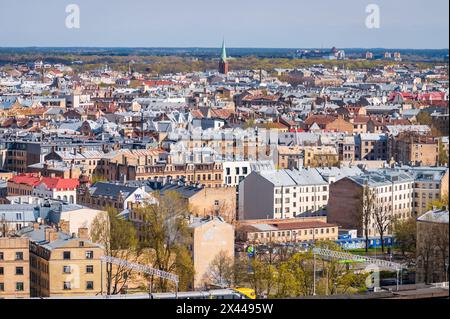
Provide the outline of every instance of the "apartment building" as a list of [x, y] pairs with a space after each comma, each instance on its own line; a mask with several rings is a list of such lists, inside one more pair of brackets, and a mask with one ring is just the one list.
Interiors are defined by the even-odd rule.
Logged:
[[223, 186], [237, 186], [251, 171], [251, 167], [250, 162], [246, 161], [226, 161], [222, 163], [223, 173]]
[[182, 179], [188, 183], [204, 185], [206, 187], [221, 187], [223, 184], [223, 164], [220, 162], [214, 162], [210, 163], [199, 163], [177, 164], [165, 164], [150, 166], [144, 176], [140, 176], [136, 175], [136, 180], [155, 179], [164, 179], [175, 180]]
[[[375, 197], [374, 209], [383, 209], [391, 221], [390, 226], [392, 226], [393, 221], [399, 219], [405, 219], [413, 216], [414, 178], [408, 173], [382, 169], [381, 170], [369, 171], [362, 175], [346, 177], [330, 185], [330, 195], [327, 210], [328, 221], [339, 225], [347, 229], [358, 229], [358, 233], [362, 236], [363, 230], [361, 226], [358, 222], [358, 212], [364, 187], [368, 187]], [[369, 224], [369, 236], [375, 236], [379, 235], [373, 214]], [[392, 228], [389, 227], [385, 235], [392, 233]]]
[[222, 252], [232, 260], [234, 259], [234, 240], [235, 236], [234, 227], [219, 217], [206, 217], [204, 218], [194, 218], [189, 225], [192, 237], [191, 252], [195, 271], [192, 288], [195, 289], [201, 289], [209, 284], [220, 285], [223, 283], [213, 282], [211, 274], [211, 265], [215, 258]]
[[449, 188], [449, 169], [446, 167], [414, 166], [403, 166], [394, 169], [405, 172], [412, 175], [414, 179], [414, 189], [413, 210], [416, 216], [419, 216], [428, 211], [431, 207], [433, 201], [442, 201], [446, 196], [448, 200]]
[[312, 147], [304, 147], [303, 150], [304, 158], [304, 162], [303, 166], [308, 167], [327, 167], [334, 166], [338, 164], [339, 158], [338, 153], [335, 147], [329, 146], [316, 146]]
[[24, 228], [17, 234], [23, 238], [30, 239], [30, 297], [86, 296], [93, 295], [97, 295], [105, 291], [105, 275], [106, 271], [101, 269], [102, 265], [100, 257], [104, 255], [104, 249], [99, 245], [88, 240], [88, 232], [86, 228], [80, 228], [77, 235], [64, 233], [46, 225], [40, 225], [36, 223], [30, 227]]
[[442, 209], [433, 209], [425, 213], [417, 219], [416, 263], [416, 283], [435, 283], [448, 281], [449, 249], [449, 212], [447, 206]]
[[304, 151], [302, 147], [295, 145], [289, 146], [281, 145], [277, 145], [277, 167], [281, 169], [299, 169], [303, 167], [304, 161]]
[[7, 183], [8, 196], [17, 196], [32, 195], [35, 186], [37, 186], [40, 182], [40, 177], [36, 174], [21, 173], [21, 174], [16, 175], [9, 179]]
[[390, 155], [396, 162], [408, 165], [423, 166], [437, 166], [439, 159], [439, 140], [431, 136], [425, 136], [410, 132], [406, 132], [398, 135], [390, 140]]
[[36, 205], [30, 204], [14, 204], [0, 204], [0, 236], [6, 236], [14, 234], [14, 232], [19, 230], [24, 227], [26, 227], [33, 223], [39, 215], [39, 211]]
[[167, 162], [167, 153], [159, 148], [150, 148], [152, 149], [136, 150], [132, 150], [124, 149], [113, 152], [104, 157], [98, 170], [99, 174], [109, 180], [120, 180], [124, 179], [131, 180], [143, 180], [152, 177], [153, 167], [154, 167]]
[[97, 182], [91, 186], [84, 186], [79, 189], [77, 201], [78, 203], [95, 209], [104, 210], [110, 207], [118, 210], [119, 212], [130, 207], [130, 205], [147, 201], [152, 201], [153, 197], [149, 194], [147, 192], [145, 187], [128, 186], [120, 183], [104, 182]]
[[38, 185], [34, 186], [32, 195], [37, 197], [55, 199], [64, 201], [72, 204], [76, 204], [77, 190], [79, 186], [79, 180], [74, 178], [62, 178], [42, 177]]
[[345, 136], [340, 140], [338, 142], [338, 157], [339, 161], [346, 161], [350, 162], [355, 160], [355, 137], [353, 136]]
[[30, 298], [30, 270], [29, 265], [30, 261], [29, 256], [29, 241], [27, 238], [11, 237], [0, 238], [0, 299], [7, 298]]
[[363, 133], [355, 136], [355, 160], [388, 160], [388, 139], [385, 134], [367, 133]]
[[328, 182], [314, 169], [302, 169], [300, 170], [268, 170], [257, 172], [253, 172], [242, 181], [239, 186], [239, 219], [270, 219], [291, 218], [305, 212], [318, 210], [326, 206], [328, 202]]
[[61, 161], [68, 165], [74, 164], [80, 166], [82, 171], [90, 177], [97, 175], [100, 175], [103, 161], [103, 159], [108, 157], [107, 153], [103, 151], [99, 151], [95, 150], [91, 151], [87, 150], [82, 147], [77, 148], [73, 148], [72, 150], [62, 151], [58, 151], [54, 150], [44, 156], [44, 161]]

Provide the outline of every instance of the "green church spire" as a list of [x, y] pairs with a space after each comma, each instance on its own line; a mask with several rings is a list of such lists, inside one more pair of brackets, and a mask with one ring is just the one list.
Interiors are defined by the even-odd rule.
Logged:
[[225, 45], [225, 41], [223, 40], [222, 44], [222, 48], [221, 59], [223, 62], [226, 62], [227, 58]]

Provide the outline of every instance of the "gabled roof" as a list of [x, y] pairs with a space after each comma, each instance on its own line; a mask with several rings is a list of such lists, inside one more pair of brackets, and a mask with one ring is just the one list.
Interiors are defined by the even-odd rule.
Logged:
[[76, 189], [79, 185], [79, 180], [74, 178], [59, 178], [43, 177], [41, 181], [41, 183], [45, 184], [47, 188], [52, 189], [56, 189], [71, 190]]
[[105, 182], [97, 182], [91, 186], [89, 190], [92, 196], [98, 196], [111, 197], [116, 198], [121, 192], [126, 199], [127, 197], [138, 189], [138, 187], [133, 187], [120, 184], [117, 184]]

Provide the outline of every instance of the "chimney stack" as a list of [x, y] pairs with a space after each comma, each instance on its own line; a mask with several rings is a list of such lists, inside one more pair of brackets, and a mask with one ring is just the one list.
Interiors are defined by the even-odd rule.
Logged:
[[65, 233], [69, 234], [70, 232], [70, 226], [69, 221], [63, 220], [61, 220], [59, 226], [62, 232]]
[[50, 227], [46, 228], [45, 229], [45, 240], [48, 242], [52, 242], [58, 239], [59, 237], [59, 236], [58, 232], [54, 229]]
[[78, 229], [78, 238], [87, 240], [88, 238], [89, 240], [88, 228], [84, 227], [82, 227]]

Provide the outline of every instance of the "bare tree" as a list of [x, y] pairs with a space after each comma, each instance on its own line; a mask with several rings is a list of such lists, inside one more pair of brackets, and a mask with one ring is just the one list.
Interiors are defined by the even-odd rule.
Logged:
[[365, 249], [366, 253], [368, 252], [369, 242], [369, 230], [376, 201], [375, 192], [370, 188], [366, 182], [361, 191], [359, 195], [359, 206], [357, 212], [356, 219], [357, 217], [357, 223], [362, 230], [365, 238]]
[[384, 253], [384, 236], [386, 233], [388, 229], [391, 224], [392, 219], [392, 215], [387, 206], [380, 206], [380, 207], [376, 207], [373, 211], [373, 218], [375, 222], [375, 225], [380, 236], [382, 253], [383, 251]]
[[233, 271], [234, 265], [233, 260], [225, 251], [221, 251], [216, 256], [211, 263], [209, 267], [208, 271], [205, 275], [206, 282], [208, 282], [214, 285], [222, 287], [230, 287], [233, 283]]

